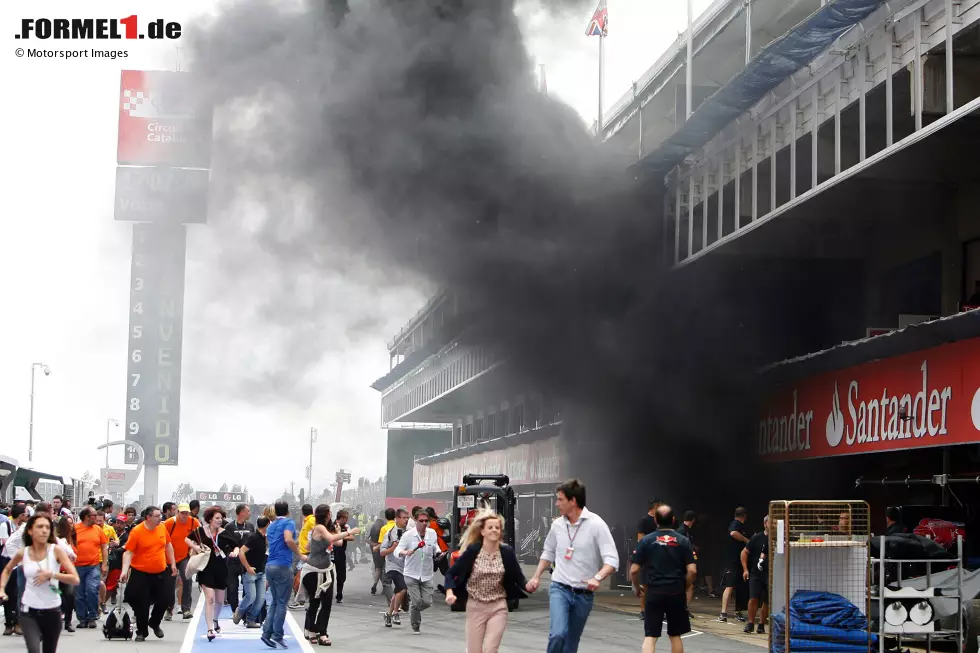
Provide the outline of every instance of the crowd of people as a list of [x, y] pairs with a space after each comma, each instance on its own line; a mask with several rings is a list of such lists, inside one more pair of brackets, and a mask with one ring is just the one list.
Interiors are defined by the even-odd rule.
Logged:
[[[526, 578], [515, 550], [504, 542], [505, 520], [486, 506], [464, 515], [458, 550], [452, 554], [445, 521], [432, 508], [388, 509], [368, 528], [364, 516], [355, 516], [354, 527], [347, 509], [333, 514], [330, 505], [303, 505], [295, 522], [285, 501], [269, 506], [253, 521], [249, 505], [239, 505], [230, 518], [220, 505], [201, 510], [199, 501], [145, 508], [139, 516], [131, 506], [118, 515], [111, 502], [86, 506], [74, 514], [63, 501], [13, 504], [0, 525], [3, 570], [0, 598], [4, 604], [4, 635], [23, 635], [30, 653], [54, 653], [62, 630], [95, 628], [112, 605], [122, 600], [133, 610], [136, 641], [164, 637], [161, 621], [192, 618], [192, 585], [194, 577], [202, 592], [208, 642], [222, 635], [219, 618], [223, 605], [229, 605], [234, 625], [261, 630], [260, 639], [268, 648], [288, 648], [284, 638], [287, 609], [305, 610], [304, 637], [313, 645], [331, 646], [329, 630], [333, 604], [342, 604], [347, 574], [362, 546], [373, 562], [372, 595], [382, 586], [386, 607], [381, 616], [383, 628], [401, 627], [401, 614], [407, 613], [412, 634], [422, 634], [423, 613], [432, 605], [434, 594], [444, 594], [446, 604], [466, 611], [466, 650], [496, 653], [506, 632], [509, 604], [539, 590], [543, 574], [550, 573], [548, 653], [576, 653], [599, 586], [620, 568], [620, 552], [605, 521], [586, 507], [586, 487], [578, 480], [569, 480], [556, 488], [557, 516], [550, 524], [534, 574]], [[697, 574], [694, 513], [686, 513], [678, 523], [670, 506], [656, 500], [638, 527], [638, 543], [632, 554], [629, 576], [644, 608], [644, 653], [652, 653], [665, 625], [673, 653], [684, 650], [680, 637], [691, 630], [689, 606]], [[745, 535], [746, 512], [739, 508], [731, 525], [721, 581], [725, 589], [721, 619], [739, 582], [747, 583], [751, 597], [746, 632], [753, 632], [755, 616], [761, 613], [760, 633], [766, 622], [766, 530], [750, 538]], [[434, 585], [435, 572], [442, 572], [445, 585]]]

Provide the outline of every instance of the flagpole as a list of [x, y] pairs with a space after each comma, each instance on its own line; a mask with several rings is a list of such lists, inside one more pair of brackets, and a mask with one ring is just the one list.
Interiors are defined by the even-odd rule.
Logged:
[[600, 136], [602, 132], [603, 118], [603, 45], [604, 37], [600, 32], [599, 37], [599, 65], [598, 88], [598, 103], [597, 126], [597, 136]]
[[688, 0], [687, 5], [687, 27], [686, 92], [686, 119], [689, 119], [693, 111], [692, 105], [693, 101], [692, 85], [693, 73], [692, 75], [693, 57], [693, 0]]

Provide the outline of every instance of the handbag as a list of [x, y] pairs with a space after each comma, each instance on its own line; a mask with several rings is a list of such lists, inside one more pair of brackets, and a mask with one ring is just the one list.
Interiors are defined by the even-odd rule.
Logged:
[[[202, 552], [189, 556], [184, 573], [185, 579], [190, 580], [195, 573], [204, 569], [208, 564], [212, 553], [210, 548], [205, 547]], [[199, 545], [203, 546], [200, 536], [199, 531], [195, 531]]]

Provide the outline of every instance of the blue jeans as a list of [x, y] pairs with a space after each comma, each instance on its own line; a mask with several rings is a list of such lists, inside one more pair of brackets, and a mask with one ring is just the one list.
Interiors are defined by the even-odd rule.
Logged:
[[268, 583], [271, 596], [271, 601], [263, 627], [263, 634], [274, 640], [281, 641], [284, 636], [284, 622], [286, 617], [287, 603], [291, 594], [293, 581], [293, 576], [290, 565], [266, 565], [266, 579]]
[[99, 564], [93, 565], [76, 567], [80, 581], [76, 591], [76, 613], [80, 621], [95, 621], [98, 617], [99, 588], [101, 579], [101, 568]]
[[258, 617], [265, 602], [265, 572], [259, 572], [254, 575], [245, 573], [243, 577], [244, 581], [243, 584], [244, 596], [238, 607], [239, 614], [246, 618], [247, 621], [254, 622], [258, 620]]
[[550, 612], [550, 626], [547, 653], [577, 653], [580, 640], [589, 615], [593, 606], [594, 594], [576, 593], [566, 586], [552, 582], [549, 590]]

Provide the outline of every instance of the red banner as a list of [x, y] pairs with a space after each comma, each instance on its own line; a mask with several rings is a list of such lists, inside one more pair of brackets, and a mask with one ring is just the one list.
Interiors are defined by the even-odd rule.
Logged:
[[508, 474], [511, 485], [524, 485], [540, 483], [558, 483], [563, 480], [559, 436], [541, 441], [519, 445], [505, 449], [475, 454], [451, 460], [426, 465], [415, 463], [413, 474], [413, 495], [450, 491], [462, 482], [463, 474]]
[[157, 165], [198, 168], [210, 168], [210, 151], [212, 136], [212, 110], [208, 100], [194, 83], [194, 77], [187, 73], [176, 72], [123, 70], [121, 76], [117, 161], [121, 165]]
[[839, 370], [802, 380], [774, 394], [766, 403], [756, 430], [757, 452], [765, 458], [775, 460], [802, 459], [967, 443], [980, 440], [980, 340], [972, 339]]

